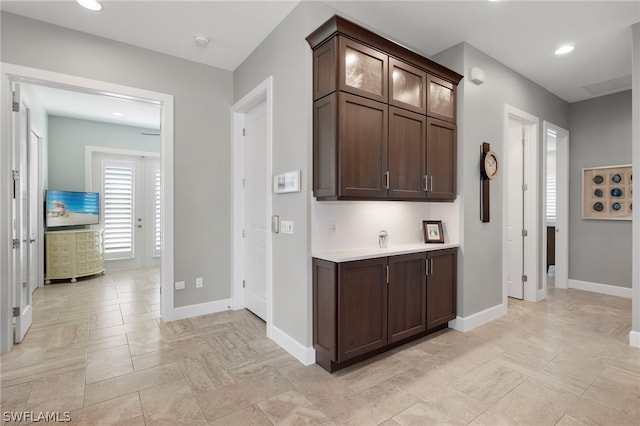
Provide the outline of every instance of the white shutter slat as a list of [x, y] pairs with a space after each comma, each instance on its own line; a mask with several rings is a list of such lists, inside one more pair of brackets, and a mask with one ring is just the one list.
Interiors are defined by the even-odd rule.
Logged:
[[105, 255], [116, 253], [128, 255], [133, 258], [133, 226], [134, 222], [133, 213], [133, 208], [134, 172], [133, 167], [113, 166], [105, 165], [103, 171], [104, 211], [104, 233]]

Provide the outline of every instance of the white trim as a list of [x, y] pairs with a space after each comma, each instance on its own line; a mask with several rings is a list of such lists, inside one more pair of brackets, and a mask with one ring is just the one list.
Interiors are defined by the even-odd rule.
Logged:
[[[3, 102], [10, 102], [11, 96], [10, 85], [12, 81], [23, 82], [74, 91], [146, 102], [161, 106], [161, 121], [160, 144], [162, 183], [162, 218], [161, 287], [162, 292], [160, 309], [163, 321], [172, 321], [174, 314], [174, 205], [173, 182], [174, 178], [173, 159], [174, 131], [174, 99], [172, 95], [96, 80], [2, 62], [0, 65], [2, 77]], [[7, 262], [11, 253], [8, 246], [8, 233], [9, 219], [5, 211], [9, 193], [7, 185], [1, 185], [0, 217], [6, 218], [0, 225], [0, 238], [6, 243], [0, 244], [0, 264], [1, 270], [0, 283], [9, 283]], [[0, 176], [5, 176], [8, 169], [7, 156], [7, 143], [10, 139], [10, 108], [1, 108], [5, 112], [2, 116], [2, 126], [5, 130], [2, 134]], [[9, 316], [10, 306], [5, 302], [2, 306], [2, 322], [0, 352], [7, 352], [13, 344], [7, 340], [10, 334], [11, 321]], [[3, 300], [10, 300], [5, 297], [5, 289], [2, 285]]]
[[640, 348], [640, 332], [634, 331], [630, 331], [629, 336], [629, 342], [630, 346]]
[[314, 364], [316, 361], [316, 353], [313, 347], [307, 347], [303, 345], [283, 331], [273, 325], [269, 327], [270, 331], [268, 334], [271, 339], [272, 340], [294, 357], [304, 365], [307, 366]]
[[[529, 132], [528, 139], [532, 142], [525, 149], [525, 182], [529, 186], [524, 196], [526, 212], [533, 212], [533, 215], [525, 215], [524, 227], [530, 236], [525, 239], [524, 255], [524, 274], [528, 275], [528, 280], [524, 285], [524, 300], [531, 301], [538, 301], [539, 295], [538, 291], [540, 256], [539, 241], [541, 241], [539, 228], [541, 211], [538, 197], [539, 177], [539, 118], [533, 115], [505, 103], [504, 112], [503, 147], [504, 151], [503, 158], [508, 158], [509, 140], [509, 118], [512, 116], [524, 122], [525, 131]], [[507, 233], [507, 221], [503, 220], [502, 257], [503, 304], [508, 307], [507, 266], [508, 266], [506, 237]], [[503, 200], [503, 217], [507, 218], [507, 208], [508, 196], [504, 195]]]
[[457, 318], [448, 322], [448, 327], [461, 332], [466, 332], [495, 320], [503, 316], [507, 315], [508, 312], [506, 304], [499, 304], [479, 312], [466, 317], [455, 317]]
[[[244, 126], [245, 114], [264, 101], [266, 108], [266, 132], [267, 154], [266, 181], [270, 183], [273, 173], [272, 169], [273, 125], [273, 77], [270, 76], [250, 92], [234, 104], [231, 109], [232, 131], [232, 191], [233, 201], [231, 207], [231, 238], [232, 263], [231, 267], [232, 275], [232, 287], [233, 291], [232, 304], [234, 311], [245, 307], [244, 289], [242, 285], [244, 266], [243, 260], [244, 256], [242, 233], [243, 223], [244, 198], [242, 188], [242, 182], [244, 175], [244, 147], [242, 131]], [[268, 231], [266, 237], [266, 310], [267, 337], [272, 322], [273, 278], [273, 239], [272, 232]], [[266, 223], [270, 224], [273, 209], [271, 191], [268, 192], [266, 210]]]
[[177, 307], [173, 309], [173, 316], [172, 320], [177, 320], [221, 312], [231, 310], [231, 299], [223, 299], [220, 300], [185, 306], [181, 307]]
[[597, 293], [627, 298], [632, 298], [632, 289], [630, 288], [584, 281], [569, 279], [568, 282], [568, 288], [575, 289]]

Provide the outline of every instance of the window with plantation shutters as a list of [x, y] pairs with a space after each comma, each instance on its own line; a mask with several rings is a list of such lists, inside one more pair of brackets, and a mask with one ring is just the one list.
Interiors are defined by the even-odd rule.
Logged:
[[105, 162], [103, 169], [104, 228], [104, 243], [105, 257], [113, 259], [133, 258], [134, 230], [134, 167], [132, 163], [119, 161], [117, 162]]

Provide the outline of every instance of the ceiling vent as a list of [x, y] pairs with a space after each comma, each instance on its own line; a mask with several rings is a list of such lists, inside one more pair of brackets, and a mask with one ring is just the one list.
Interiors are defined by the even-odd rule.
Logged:
[[619, 77], [611, 80], [607, 80], [583, 86], [582, 87], [590, 93], [594, 95], [602, 95], [608, 93], [619, 91], [626, 89], [631, 89], [632, 85], [632, 78], [631, 74], [625, 76]]

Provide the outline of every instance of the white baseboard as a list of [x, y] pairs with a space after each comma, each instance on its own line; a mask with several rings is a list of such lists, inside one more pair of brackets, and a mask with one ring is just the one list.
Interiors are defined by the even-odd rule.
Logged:
[[634, 331], [630, 331], [629, 336], [629, 342], [630, 346], [640, 348], [640, 332]]
[[286, 333], [275, 326], [273, 325], [268, 326], [267, 336], [299, 361], [306, 366], [314, 364], [316, 361], [316, 354], [313, 347], [305, 347]]
[[497, 305], [466, 317], [457, 317], [448, 323], [449, 327], [458, 331], [467, 332], [482, 325], [490, 322], [507, 314], [507, 306], [504, 304]]
[[615, 296], [628, 298], [632, 298], [632, 289], [630, 288], [616, 286], [604, 284], [583, 281], [570, 279], [568, 281], [568, 287], [570, 288], [593, 292], [603, 294]]
[[232, 299], [224, 299], [220, 300], [174, 308], [173, 312], [170, 316], [171, 321], [220, 312], [229, 310], [231, 309]]

